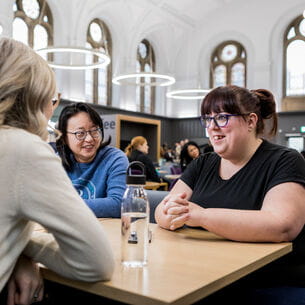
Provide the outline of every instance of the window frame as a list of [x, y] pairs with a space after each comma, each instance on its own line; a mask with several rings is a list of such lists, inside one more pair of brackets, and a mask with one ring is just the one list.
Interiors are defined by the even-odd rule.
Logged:
[[[247, 54], [246, 50], [242, 44], [237, 41], [233, 40], [229, 40], [221, 43], [215, 48], [211, 55], [210, 70], [210, 87], [214, 89], [214, 72], [216, 67], [222, 65], [224, 65], [226, 69], [226, 85], [231, 85], [232, 75], [232, 68], [235, 64], [239, 63], [243, 64], [245, 68], [244, 75], [244, 87], [248, 86], [247, 85]], [[235, 46], [237, 49], [237, 53], [236, 57], [232, 60], [228, 61], [223, 61], [221, 58], [221, 54], [223, 50], [227, 45], [231, 45], [231, 44]], [[243, 58], [241, 53], [245, 53], [245, 57]], [[216, 63], [214, 60], [215, 56], [217, 59]]]
[[[151, 44], [147, 39], [143, 39], [140, 43], [146, 44], [145, 45], [147, 50], [147, 54], [144, 58], [140, 55], [139, 48], [139, 44], [137, 47], [137, 62], [139, 63], [140, 71], [141, 72], [145, 72], [145, 65], [147, 64], [151, 67], [151, 72], [155, 72], [155, 65], [156, 67], [155, 58], [155, 53]], [[150, 110], [148, 113], [153, 114], [155, 113], [155, 105], [156, 89], [154, 86], [150, 86]], [[140, 104], [140, 112], [145, 113], [147, 113], [145, 110], [145, 87], [147, 86], [140, 86], [140, 92], [139, 96]], [[153, 77], [152, 80], [153, 82]]]
[[[53, 16], [48, 4], [47, 1], [37, 0], [39, 4], [40, 8], [38, 17], [35, 19], [33, 19], [26, 15], [25, 10], [24, 12], [22, 0], [16, 0], [15, 2], [17, 9], [16, 13], [15, 11], [14, 13], [14, 20], [16, 19], [15, 18], [19, 18], [23, 20], [27, 26], [28, 28], [28, 45], [33, 48], [34, 44], [34, 30], [36, 25], [40, 25], [40, 26], [44, 27], [47, 32], [48, 36], [48, 46], [53, 45], [54, 36]], [[45, 22], [43, 19], [44, 16], [47, 16], [49, 22]], [[52, 54], [49, 54], [48, 57], [49, 60], [52, 60]]]
[[[297, 99], [304, 98], [305, 94], [301, 95], [287, 95], [287, 81], [286, 83], [287, 75], [287, 49], [290, 43], [297, 40], [301, 40], [305, 42], [305, 35], [300, 34], [299, 28], [300, 22], [305, 18], [301, 15], [300, 15], [290, 22], [286, 29], [284, 33], [283, 40], [283, 92], [283, 99], [287, 98], [290, 99]], [[293, 37], [289, 39], [287, 38], [288, 34], [292, 28], [294, 26], [296, 35]]]
[[[98, 18], [94, 18], [89, 24], [87, 30], [87, 38], [86, 42], [91, 45], [92, 49], [98, 49], [102, 48], [106, 51], [106, 55], [112, 58], [112, 40], [109, 28], [104, 21]], [[106, 97], [106, 106], [112, 106], [112, 59], [107, 67], [106, 66], [107, 72], [106, 74], [107, 78], [107, 82], [106, 86], [107, 90]], [[99, 104], [98, 87], [99, 82], [98, 69], [95, 69], [92, 71], [93, 75], [93, 104]], [[102, 34], [102, 38], [100, 42], [96, 42], [91, 36], [90, 31], [90, 27], [92, 23], [97, 23], [100, 27]], [[98, 60], [95, 55], [93, 60]]]

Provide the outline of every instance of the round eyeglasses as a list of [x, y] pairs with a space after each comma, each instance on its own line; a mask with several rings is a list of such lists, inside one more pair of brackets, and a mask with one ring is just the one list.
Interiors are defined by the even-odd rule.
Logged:
[[101, 128], [97, 128], [95, 129], [94, 129], [86, 131], [81, 131], [71, 132], [67, 131], [68, 134], [74, 134], [77, 140], [81, 141], [85, 139], [86, 138], [88, 133], [89, 133], [92, 138], [100, 138], [102, 137], [102, 133]]
[[202, 116], [200, 119], [201, 123], [204, 128], [209, 128], [211, 125], [212, 121], [214, 121], [214, 123], [217, 127], [221, 128], [226, 126], [227, 125], [230, 118], [231, 117], [238, 116], [242, 116], [249, 115], [249, 113], [244, 113], [246, 114], [218, 114], [214, 116]]

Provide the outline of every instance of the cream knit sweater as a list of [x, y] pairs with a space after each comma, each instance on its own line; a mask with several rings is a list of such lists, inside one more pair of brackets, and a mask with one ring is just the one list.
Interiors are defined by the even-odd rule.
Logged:
[[[7, 281], [19, 256], [23, 253], [65, 277], [86, 281], [95, 281], [109, 279], [113, 271], [114, 265], [113, 253], [102, 226], [91, 211], [79, 196], [72, 185], [70, 180], [62, 167], [60, 159], [55, 155], [51, 147], [37, 136], [20, 129], [0, 127], [0, 134], [0, 283], [0, 292]], [[33, 232], [34, 221], [40, 224], [47, 229], [49, 233], [43, 233]]]

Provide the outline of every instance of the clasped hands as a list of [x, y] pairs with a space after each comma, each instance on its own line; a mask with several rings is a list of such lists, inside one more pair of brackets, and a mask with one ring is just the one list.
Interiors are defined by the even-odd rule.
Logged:
[[185, 224], [189, 226], [200, 226], [200, 214], [205, 209], [187, 200], [186, 197], [188, 195], [184, 192], [180, 194], [169, 195], [165, 197], [163, 201], [161, 202], [162, 206], [162, 210], [165, 217], [167, 221], [167, 228], [171, 230], [175, 230], [181, 227]]

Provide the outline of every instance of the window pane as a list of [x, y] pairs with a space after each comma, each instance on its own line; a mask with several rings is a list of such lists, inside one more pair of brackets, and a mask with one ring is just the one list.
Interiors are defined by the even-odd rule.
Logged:
[[295, 35], [295, 30], [293, 26], [289, 31], [287, 37], [288, 40], [294, 37]]
[[[151, 86], [145, 86], [144, 91], [144, 112], [150, 113], [151, 95]], [[146, 79], [146, 82], [150, 82], [150, 80], [148, 79]]]
[[229, 44], [224, 47], [221, 53], [221, 59], [226, 62], [229, 61], [233, 60], [237, 55], [237, 47], [235, 45]]
[[300, 40], [295, 40], [288, 45], [287, 50], [287, 56], [286, 71], [287, 69], [286, 78], [286, 86], [287, 90], [286, 92], [287, 96], [292, 95], [305, 95], [305, 55], [304, 57], [305, 51], [305, 42]]
[[20, 18], [15, 18], [13, 22], [13, 38], [24, 43], [28, 45], [28, 28], [25, 22]]
[[226, 85], [226, 69], [224, 65], [220, 65], [216, 67], [214, 71], [214, 87], [222, 86]]
[[145, 72], [151, 72], [152, 70], [150, 65], [146, 63], [144, 69]]
[[34, 29], [34, 43], [33, 48], [36, 49], [44, 48], [48, 46], [48, 34], [46, 30], [43, 26], [39, 25], [36, 25]]
[[33, 19], [34, 19], [38, 18], [40, 10], [39, 3], [38, 4], [37, 0], [22, 0], [22, 3], [25, 14], [29, 17]]
[[231, 73], [231, 84], [234, 85], [241, 86], [241, 87], [245, 86], [245, 68], [244, 64], [240, 63], [238, 63], [233, 65]]
[[147, 56], [147, 48], [145, 44], [141, 42], [138, 47], [138, 50], [141, 57], [144, 58]]
[[0, 26], [0, 36], [2, 34], [3, 30], [3, 28], [1, 24]]
[[98, 87], [98, 103], [104, 105], [108, 104], [107, 103], [107, 72], [106, 68], [101, 68], [99, 69], [98, 70], [98, 78], [99, 82]]
[[300, 23], [299, 29], [301, 34], [304, 36], [305, 36], [305, 19], [303, 19]]
[[101, 26], [96, 23], [97, 22], [92, 22], [94, 23], [91, 23], [90, 28], [90, 34], [93, 40], [97, 42], [100, 42], [102, 38], [102, 31], [100, 27]]
[[140, 94], [141, 90], [140, 86], [136, 86], [136, 111], [140, 111]]
[[[85, 96], [87, 101], [93, 102], [93, 70], [89, 69], [86, 69], [85, 72]], [[91, 55], [87, 55], [86, 54], [85, 59], [86, 64], [90, 64], [93, 63], [93, 56]], [[86, 43], [86, 48], [91, 48], [90, 44], [88, 43]]]

